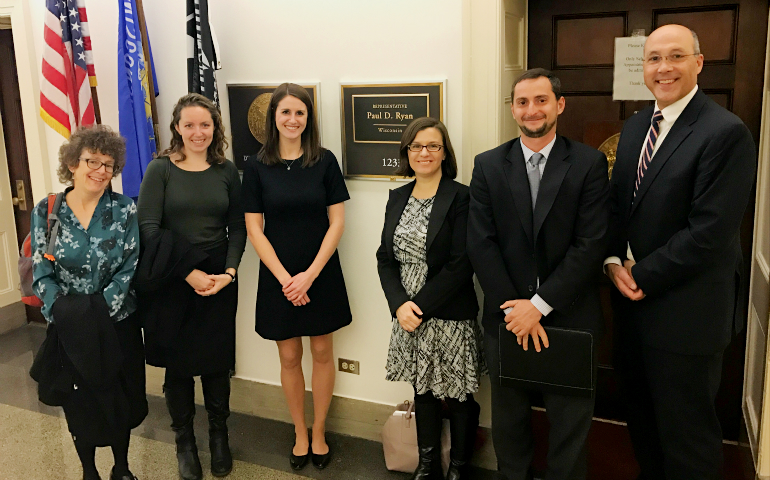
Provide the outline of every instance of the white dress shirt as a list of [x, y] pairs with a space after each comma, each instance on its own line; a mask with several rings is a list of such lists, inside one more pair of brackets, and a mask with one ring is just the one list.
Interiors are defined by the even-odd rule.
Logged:
[[[660, 110], [663, 117], [659, 124], [659, 133], [653, 149], [652, 157], [650, 162], [654, 162], [654, 155], [662, 144], [673, 125], [694, 96], [698, 89], [697, 84], [687, 95], [668, 106]], [[603, 267], [611, 263], [617, 264], [622, 266], [622, 262], [620, 258], [616, 256], [612, 256], [605, 259]], [[629, 243], [627, 246], [627, 258], [633, 261], [634, 259]], [[644, 147], [643, 145], [639, 156], [638, 165], [641, 164]], [[658, 110], [658, 105], [656, 101], [654, 112]], [[647, 135], [649, 137], [649, 129]]]
[[[539, 165], [541, 179], [549, 155], [555, 143], [556, 137], [554, 137], [549, 143], [538, 152], [533, 151], [525, 145], [523, 141], [520, 142], [525, 162], [525, 166], [529, 161], [530, 157], [536, 153], [540, 153], [544, 156]], [[530, 300], [533, 304], [543, 316], [547, 316], [553, 309], [549, 304], [536, 293]], [[536, 283], [539, 289], [539, 276]]]

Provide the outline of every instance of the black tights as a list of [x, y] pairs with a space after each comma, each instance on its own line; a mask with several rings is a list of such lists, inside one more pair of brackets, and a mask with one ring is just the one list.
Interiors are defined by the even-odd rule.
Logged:
[[[475, 440], [475, 434], [478, 424], [479, 406], [471, 394], [467, 394], [465, 401], [448, 397], [443, 400], [449, 405], [450, 417], [451, 447], [451, 459], [463, 462], [467, 461], [472, 453]], [[420, 447], [433, 447], [439, 450], [440, 444], [442, 422], [441, 418], [442, 402], [430, 391], [420, 395], [415, 392], [415, 407], [418, 442]]]
[[[113, 454], [115, 467], [114, 468], [116, 475], [124, 475], [129, 473], [128, 460], [128, 453], [130, 438], [130, 430], [121, 435], [116, 435], [111, 446]], [[100, 478], [95, 463], [95, 445], [74, 439], [74, 443], [83, 468], [84, 476], [84, 480], [95, 480]]]
[[[432, 391], [428, 390], [423, 394], [418, 394], [415, 389], [415, 404], [424, 405], [426, 406], [430, 405], [440, 410], [443, 406], [441, 404], [442, 400], [435, 397]], [[466, 400], [463, 402], [456, 398], [447, 397], [443, 399], [447, 404], [451, 412], [452, 411], [459, 411], [476, 402], [475, 401], [472, 393], [466, 393]]]

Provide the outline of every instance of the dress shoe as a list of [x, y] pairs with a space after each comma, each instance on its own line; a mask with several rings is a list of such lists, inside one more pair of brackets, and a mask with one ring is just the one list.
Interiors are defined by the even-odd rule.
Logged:
[[111, 471], [110, 478], [110, 480], [138, 480], [136, 476], [134, 476], [129, 470], [125, 473], [121, 474], [116, 473], [114, 466]]
[[309, 444], [307, 453], [304, 455], [295, 455], [293, 452], [293, 447], [290, 453], [290, 462], [292, 469], [296, 470], [300, 470], [306, 466], [311, 455], [311, 445], [310, 447], [311, 439], [308, 433], [308, 440]]
[[317, 469], [321, 470], [325, 468], [330, 463], [332, 454], [330, 445], [328, 452], [324, 454], [316, 454], [312, 452], [312, 446], [311, 449], [311, 459], [313, 464]]
[[[292, 450], [290, 454], [290, 462], [292, 469], [296, 470], [300, 470], [305, 467], [308, 462], [310, 455], [310, 451], [304, 455], [295, 455]], [[310, 448], [307, 449], [310, 450]]]

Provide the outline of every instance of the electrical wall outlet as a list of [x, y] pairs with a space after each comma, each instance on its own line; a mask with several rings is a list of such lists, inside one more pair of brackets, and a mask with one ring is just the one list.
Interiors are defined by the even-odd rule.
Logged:
[[359, 361], [340, 358], [338, 358], [338, 371], [343, 372], [350, 373], [358, 375], [360, 374], [360, 370]]

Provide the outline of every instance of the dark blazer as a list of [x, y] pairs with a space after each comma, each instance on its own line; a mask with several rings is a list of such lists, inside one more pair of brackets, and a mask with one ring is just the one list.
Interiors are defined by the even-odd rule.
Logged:
[[534, 214], [523, 152], [518, 138], [476, 156], [470, 190], [471, 197], [468, 230], [468, 253], [485, 296], [483, 323], [487, 333], [497, 337], [498, 324], [505, 319], [500, 307], [506, 300], [529, 299], [537, 292], [554, 310], [542, 320], [541, 324], [593, 330], [598, 336], [603, 330], [603, 321], [598, 291], [598, 280], [606, 246], [609, 213], [607, 163], [606, 157], [600, 151], [558, 135], [543, 172]]
[[640, 186], [635, 201], [633, 195], [639, 156], [649, 128], [653, 107], [646, 108], [626, 121], [620, 137], [611, 185], [611, 236], [609, 255], [626, 259], [628, 242], [637, 263], [632, 269], [633, 278], [647, 296], [642, 301], [632, 302], [617, 295], [616, 304], [644, 344], [675, 353], [707, 355], [718, 352], [729, 344], [734, 318], [739, 329], [742, 325], [742, 316], [736, 316], [737, 294], [742, 266], [739, 229], [754, 183], [756, 167], [756, 148], [749, 131], [739, 118], [718, 105], [699, 89], [664, 139], [654, 156]]
[[141, 329], [134, 313], [118, 323], [109, 316], [109, 308], [102, 293], [89, 294], [72, 294], [59, 297], [52, 306], [52, 313], [57, 322], [49, 324], [45, 340], [34, 360], [29, 374], [38, 382], [38, 393], [40, 401], [48, 405], [63, 407], [70, 432], [88, 443], [99, 445], [111, 445], [131, 429], [139, 425], [148, 414], [148, 405], [145, 392], [145, 365]]
[[147, 363], [154, 366], [166, 367], [170, 347], [178, 340], [188, 312], [190, 296], [194, 294], [185, 279], [190, 272], [209, 259], [209, 255], [204, 251], [190, 244], [183, 236], [174, 234], [170, 229], [159, 229], [143, 238], [140, 259], [132, 285], [136, 289], [138, 302], [137, 315], [144, 329]]
[[379, 277], [392, 314], [405, 302], [411, 300], [420, 307], [424, 320], [434, 317], [446, 320], [460, 320], [475, 319], [478, 313], [478, 304], [472, 280], [473, 271], [466, 252], [466, 234], [469, 198], [468, 187], [444, 176], [440, 181], [430, 216], [426, 242], [428, 271], [426, 283], [414, 297], [410, 299], [401, 283], [399, 262], [394, 258], [393, 245], [394, 232], [414, 187], [415, 181], [390, 191], [382, 234], [381, 244], [377, 251]]

